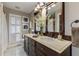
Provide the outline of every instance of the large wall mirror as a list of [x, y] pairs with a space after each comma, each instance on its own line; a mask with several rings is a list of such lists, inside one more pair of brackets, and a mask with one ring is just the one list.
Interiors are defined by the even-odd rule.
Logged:
[[64, 16], [63, 9], [64, 11], [63, 7], [63, 3], [61, 2], [57, 2], [53, 3], [50, 3], [50, 4], [47, 9], [48, 22], [47, 26], [48, 30], [48, 32], [55, 32], [64, 34]]
[[45, 6], [44, 4], [43, 7], [34, 13], [35, 23], [35, 31], [40, 31], [40, 22], [42, 22], [43, 26], [43, 32], [53, 32], [60, 33], [64, 34], [64, 3], [60, 2], [51, 2], [45, 3], [44, 1]]
[[35, 25], [36, 27], [35, 28], [36, 32], [40, 32], [41, 29], [40, 29], [42, 25], [43, 31], [44, 34], [46, 29], [45, 26], [46, 28], [46, 7], [45, 6], [41, 8], [33, 14], [36, 16], [34, 16], [35, 20]]

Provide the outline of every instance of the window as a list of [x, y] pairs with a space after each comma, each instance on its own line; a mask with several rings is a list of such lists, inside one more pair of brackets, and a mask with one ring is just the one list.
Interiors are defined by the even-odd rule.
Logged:
[[15, 43], [19, 41], [21, 41], [22, 38], [20, 37], [22, 37], [21, 33], [22, 35], [21, 30], [21, 24], [22, 20], [21, 16], [17, 15], [10, 14], [9, 17], [9, 43]]

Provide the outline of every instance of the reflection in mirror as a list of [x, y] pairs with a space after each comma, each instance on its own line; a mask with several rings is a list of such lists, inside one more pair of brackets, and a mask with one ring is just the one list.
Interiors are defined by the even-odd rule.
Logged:
[[38, 11], [37, 11], [35, 15], [36, 27], [36, 31], [39, 32], [40, 32], [42, 26], [42, 31], [45, 32], [45, 28], [46, 24], [45, 26], [46, 22], [46, 8], [44, 7], [42, 8]]
[[48, 6], [48, 15], [47, 13], [48, 17], [48, 32], [60, 32], [60, 23], [62, 12], [62, 2], [58, 2], [56, 3], [52, 3], [52, 4]]

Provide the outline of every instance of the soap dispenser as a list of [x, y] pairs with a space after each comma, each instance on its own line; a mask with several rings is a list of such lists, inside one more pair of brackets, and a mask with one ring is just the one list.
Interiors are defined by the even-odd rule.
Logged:
[[59, 32], [58, 39], [61, 40], [62, 40], [62, 36]]

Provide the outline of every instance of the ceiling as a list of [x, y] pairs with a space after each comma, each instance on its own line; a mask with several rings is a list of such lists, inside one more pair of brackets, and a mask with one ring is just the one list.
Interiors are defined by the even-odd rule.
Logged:
[[31, 13], [35, 7], [37, 3], [38, 2], [3, 2], [3, 5], [6, 7], [16, 10], [21, 11], [27, 13]]

